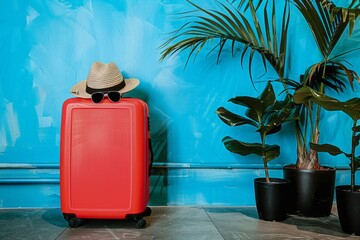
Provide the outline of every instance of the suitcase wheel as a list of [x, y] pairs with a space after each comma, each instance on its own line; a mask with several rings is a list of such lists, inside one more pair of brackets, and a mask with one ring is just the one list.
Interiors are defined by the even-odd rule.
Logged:
[[149, 207], [147, 207], [144, 213], [144, 216], [150, 216], [152, 212], [151, 208]]
[[64, 215], [64, 219], [68, 222], [68, 226], [71, 228], [76, 228], [82, 225], [84, 221], [83, 220], [76, 217], [76, 215], [72, 214], [62, 214]]
[[137, 227], [140, 228], [145, 228], [147, 224], [146, 220], [142, 219], [141, 219], [137, 221]]
[[69, 219], [68, 224], [70, 228], [76, 228], [80, 226], [81, 225], [80, 223], [80, 219], [76, 217], [73, 217]]

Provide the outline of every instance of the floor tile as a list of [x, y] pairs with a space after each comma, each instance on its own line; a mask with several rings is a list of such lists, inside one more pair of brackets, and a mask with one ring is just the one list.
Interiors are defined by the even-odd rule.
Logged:
[[259, 220], [257, 213], [256, 208], [252, 207], [242, 207], [240, 208], [207, 208], [205, 209], [221, 234], [225, 240], [240, 239], [245, 240], [249, 239], [266, 240], [274, 239], [278, 240], [285, 239], [305, 239], [320, 240], [329, 239], [333, 240], [338, 239], [358, 239], [360, 238], [353, 235], [351, 236], [342, 232], [336, 215], [332, 213], [329, 217], [315, 218], [309, 218], [290, 215], [288, 219], [282, 222], [272, 222]]
[[0, 210], [0, 240], [11, 240], [24, 239], [28, 240], [39, 239], [49, 240], [50, 239], [54, 239], [62, 233], [67, 227], [67, 223], [63, 221], [62, 215], [59, 209], [9, 209], [5, 210]]

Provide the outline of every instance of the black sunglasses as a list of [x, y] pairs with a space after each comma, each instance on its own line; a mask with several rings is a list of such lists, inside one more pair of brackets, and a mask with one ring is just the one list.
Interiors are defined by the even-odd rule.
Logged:
[[107, 96], [111, 102], [117, 102], [121, 99], [121, 95], [120, 92], [114, 91], [110, 92], [95, 92], [91, 94], [91, 98], [94, 103], [99, 103], [103, 100], [105, 95], [107, 95]]

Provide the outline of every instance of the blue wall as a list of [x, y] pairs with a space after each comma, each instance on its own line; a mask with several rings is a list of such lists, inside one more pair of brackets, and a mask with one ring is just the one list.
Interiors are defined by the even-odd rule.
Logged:
[[[154, 174], [151, 178], [151, 205], [254, 205], [252, 179], [258, 176], [263, 176], [262, 163], [256, 156], [240, 157], [226, 151], [220, 140], [226, 135], [237, 137], [250, 137], [250, 141], [257, 141], [257, 135], [250, 129], [233, 129], [224, 125], [214, 113], [219, 106], [229, 106], [227, 99], [239, 95], [259, 95], [251, 84], [247, 70], [240, 67], [239, 58], [232, 58], [226, 53], [219, 64], [215, 64], [216, 56], [200, 54], [195, 62], [190, 62], [184, 70], [187, 54], [174, 57], [160, 63], [159, 47], [181, 24], [174, 14], [192, 9], [190, 5], [184, 0], [36, 0], [0, 1], [0, 197], [0, 207], [59, 207], [59, 150], [61, 107], [64, 100], [73, 96], [68, 92], [74, 84], [86, 78], [92, 62], [97, 61], [107, 62], [115, 61], [125, 77], [135, 77], [141, 80], [141, 85], [126, 96], [138, 97], [146, 101], [150, 108], [151, 130], [155, 154]], [[309, 63], [318, 60], [319, 54], [306, 24], [293, 7], [289, 46], [293, 60], [288, 70], [290, 76], [296, 80]], [[281, 156], [270, 164], [272, 177], [282, 177], [282, 166], [296, 161], [296, 147], [291, 124], [282, 129], [282, 134], [268, 138], [272, 142], [277, 142], [281, 147]], [[322, 125], [324, 136], [343, 146], [349, 146], [349, 133], [344, 128], [350, 126], [347, 118], [340, 114], [327, 114]], [[321, 163], [343, 169], [349, 165], [345, 158], [322, 155]], [[337, 184], [348, 183], [348, 171], [338, 170]], [[360, 61], [353, 56], [352, 61], [354, 70], [360, 70]], [[209, 6], [214, 5], [214, 1], [194, 1]], [[263, 83], [257, 83], [258, 92], [262, 89]], [[360, 39], [357, 32], [352, 39]], [[353, 40], [347, 44], [359, 44]], [[349, 97], [359, 93], [349, 93]], [[267, 76], [275, 75], [269, 71]], [[335, 129], [336, 124], [342, 126]]]

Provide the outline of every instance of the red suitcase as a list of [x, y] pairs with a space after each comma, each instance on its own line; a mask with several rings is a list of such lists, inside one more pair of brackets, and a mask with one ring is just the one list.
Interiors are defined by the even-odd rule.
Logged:
[[146, 103], [139, 99], [131, 98], [124, 98], [115, 104], [106, 99], [99, 104], [92, 103], [91, 99], [71, 98], [64, 102], [62, 110], [60, 153], [60, 183], [61, 209], [70, 227], [76, 227], [80, 225], [82, 220], [92, 218], [101, 219], [135, 219], [139, 228], [146, 227], [146, 222], [142, 217], [150, 215], [151, 211], [147, 206], [149, 199], [149, 143], [150, 139], [148, 123], [148, 109]]

